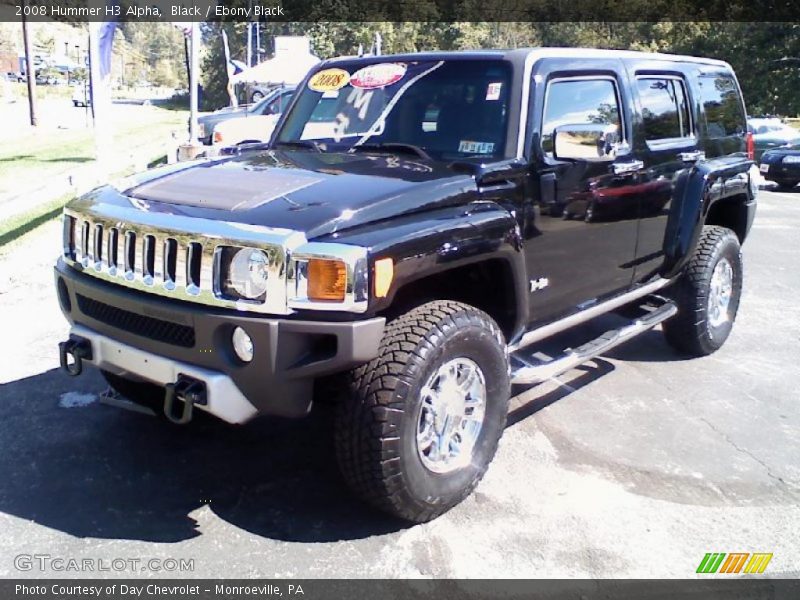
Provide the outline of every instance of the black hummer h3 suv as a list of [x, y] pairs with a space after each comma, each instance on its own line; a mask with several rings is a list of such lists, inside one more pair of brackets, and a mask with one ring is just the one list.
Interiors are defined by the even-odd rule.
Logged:
[[[679, 351], [700, 357], [718, 350], [731, 332], [743, 285], [740, 247], [753, 223], [757, 189], [749, 173], [744, 105], [735, 75], [725, 62], [690, 57], [585, 49], [524, 49], [508, 51], [446, 52], [328, 60], [306, 76], [268, 144], [239, 147], [231, 156], [164, 167], [96, 190], [70, 203], [64, 213], [63, 253], [54, 272], [60, 305], [73, 328], [60, 347], [62, 366], [75, 375], [89, 362], [101, 370], [112, 387], [135, 401], [155, 398], [171, 421], [188, 422], [196, 407], [231, 423], [243, 423], [260, 414], [300, 417], [309, 413], [313, 397], [332, 397], [339, 388], [335, 437], [339, 463], [346, 480], [364, 498], [395, 515], [418, 523], [438, 516], [468, 496], [488, 467], [504, 429], [511, 384], [533, 384], [565, 371], [660, 323], [669, 342]], [[544, 361], [525, 354], [545, 338], [602, 314], [631, 306], [641, 309], [626, 325]]]

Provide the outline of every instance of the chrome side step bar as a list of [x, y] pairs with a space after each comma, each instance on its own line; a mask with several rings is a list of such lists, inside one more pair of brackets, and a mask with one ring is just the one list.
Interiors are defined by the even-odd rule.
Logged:
[[660, 278], [640, 286], [623, 294], [594, 305], [577, 313], [560, 320], [527, 332], [516, 341], [507, 346], [507, 354], [511, 354], [525, 347], [599, 316], [654, 293], [668, 285], [672, 281]]
[[546, 362], [532, 363], [515, 354], [511, 358], [522, 365], [511, 371], [511, 384], [531, 385], [543, 382], [578, 366], [600, 355], [650, 329], [673, 316], [677, 313], [677, 306], [671, 301], [656, 297], [660, 305], [641, 317], [618, 329], [608, 331], [595, 339], [577, 348], [568, 350], [560, 356]]

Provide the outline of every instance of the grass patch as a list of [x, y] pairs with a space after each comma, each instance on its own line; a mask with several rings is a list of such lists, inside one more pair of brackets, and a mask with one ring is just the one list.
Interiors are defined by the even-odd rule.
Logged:
[[[82, 128], [62, 129], [44, 128], [16, 136], [13, 142], [0, 145], [0, 194], [18, 194], [37, 182], [43, 182], [52, 177], [65, 176], [81, 166], [92, 162], [95, 157], [94, 136], [91, 129]], [[188, 114], [183, 111], [166, 110], [155, 107], [115, 105], [113, 115], [114, 124], [112, 164], [126, 166], [131, 162], [131, 155], [139, 156], [139, 164], [146, 164], [164, 153], [167, 141], [173, 132], [185, 133]]]
[[56, 199], [26, 212], [15, 216], [0, 224], [0, 247], [5, 245], [60, 215], [65, 204], [73, 198], [73, 194], [66, 194]]

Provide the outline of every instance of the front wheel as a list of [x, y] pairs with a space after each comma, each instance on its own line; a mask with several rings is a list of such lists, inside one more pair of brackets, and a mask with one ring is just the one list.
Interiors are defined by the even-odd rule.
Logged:
[[429, 521], [449, 510], [468, 496], [481, 479], [493, 457], [505, 426], [510, 389], [504, 338], [496, 323], [485, 312], [455, 301], [435, 301], [413, 309], [388, 324], [377, 358], [351, 372], [348, 394], [337, 410], [336, 427], [337, 458], [345, 480], [364, 499], [388, 513], [412, 522]]
[[674, 348], [684, 353], [695, 356], [709, 355], [719, 349], [730, 335], [739, 305], [743, 279], [743, 268], [739, 240], [732, 230], [718, 226], [704, 226], [693, 256], [672, 289], [672, 295], [678, 306], [678, 314], [664, 323], [663, 328], [666, 339]]

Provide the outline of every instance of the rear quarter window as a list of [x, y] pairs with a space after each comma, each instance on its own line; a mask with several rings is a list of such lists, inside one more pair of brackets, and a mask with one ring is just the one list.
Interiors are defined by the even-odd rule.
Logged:
[[701, 100], [703, 104], [706, 128], [708, 137], [717, 138], [743, 134], [746, 130], [746, 121], [742, 103], [736, 83], [733, 77], [728, 74], [715, 74], [713, 75], [701, 75], [698, 79]]

